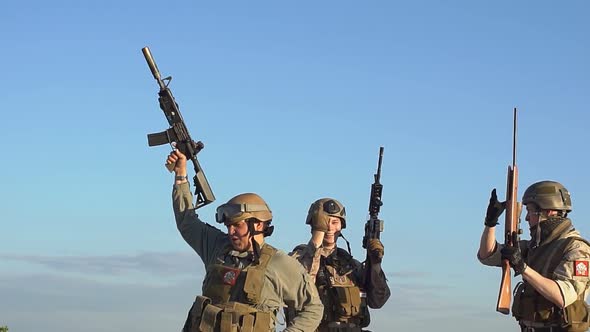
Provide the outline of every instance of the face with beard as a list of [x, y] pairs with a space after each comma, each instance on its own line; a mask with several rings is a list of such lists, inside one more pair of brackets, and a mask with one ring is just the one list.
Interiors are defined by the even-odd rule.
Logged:
[[342, 222], [340, 218], [331, 216], [328, 221], [327, 227], [327, 231], [324, 236], [323, 243], [324, 247], [330, 247], [334, 246], [342, 228]]
[[[242, 220], [232, 224], [226, 224], [228, 237], [232, 244], [233, 249], [240, 252], [252, 251], [252, 246], [251, 235], [249, 230], [248, 221]], [[256, 231], [261, 231], [263, 227], [263, 222], [258, 221], [253, 222], [253, 229]]]

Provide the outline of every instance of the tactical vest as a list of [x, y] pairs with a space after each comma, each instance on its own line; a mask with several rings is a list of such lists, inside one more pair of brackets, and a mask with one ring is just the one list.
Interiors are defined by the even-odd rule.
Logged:
[[360, 332], [361, 328], [369, 325], [369, 314], [365, 296], [361, 296], [361, 291], [358, 285], [359, 281], [353, 277], [354, 263], [352, 256], [343, 249], [337, 248], [336, 251], [327, 257], [321, 257], [320, 267], [316, 276], [316, 285], [324, 306], [324, 313], [322, 321], [317, 331], [322, 332]]
[[208, 267], [203, 286], [203, 296], [198, 296], [190, 310], [182, 332], [264, 332], [275, 331], [271, 328], [275, 319], [276, 313], [257, 310], [255, 306], [261, 303], [261, 293], [264, 282], [265, 271], [270, 260], [278, 250], [266, 243], [260, 250], [259, 264], [240, 269], [234, 268], [220, 264], [213, 264]]
[[[521, 324], [533, 324], [537, 327], [550, 327], [548, 326], [561, 327], [564, 331], [571, 332], [580, 332], [588, 330], [590, 318], [587, 305], [584, 298], [584, 292], [580, 295], [576, 301], [563, 309], [560, 308], [546, 299], [540, 294], [526, 281], [522, 281], [516, 287], [514, 291], [514, 302], [512, 308], [513, 315]], [[564, 251], [568, 248], [576, 241], [583, 241], [590, 245], [585, 239], [578, 237], [566, 237], [564, 232], [559, 238], [548, 243], [542, 245], [537, 248], [526, 251], [525, 255], [528, 265], [543, 276], [550, 278], [562, 259]]]

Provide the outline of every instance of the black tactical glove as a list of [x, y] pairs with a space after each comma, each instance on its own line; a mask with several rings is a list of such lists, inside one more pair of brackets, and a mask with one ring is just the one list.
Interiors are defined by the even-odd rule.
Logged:
[[376, 264], [381, 263], [384, 253], [384, 247], [382, 243], [379, 239], [370, 239], [369, 242], [368, 246], [369, 258], [371, 262], [371, 263]]
[[484, 224], [489, 227], [494, 227], [498, 224], [498, 220], [500, 216], [505, 210], [506, 202], [499, 202], [497, 196], [495, 187], [492, 191], [487, 210]]
[[509, 246], [505, 246], [501, 251], [502, 259], [507, 259], [517, 275], [522, 274], [527, 267], [522, 257], [521, 251], [519, 247]]

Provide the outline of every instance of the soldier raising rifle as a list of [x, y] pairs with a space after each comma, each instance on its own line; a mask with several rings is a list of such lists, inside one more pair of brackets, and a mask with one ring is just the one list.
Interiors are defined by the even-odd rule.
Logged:
[[[323, 318], [317, 332], [359, 332], [370, 324], [369, 307], [377, 309], [382, 307], [390, 296], [390, 292], [385, 275], [381, 268], [381, 264], [384, 253], [384, 248], [379, 238], [379, 234], [382, 229], [382, 221], [377, 219], [377, 215], [381, 202], [381, 185], [377, 176], [372, 187], [370, 208], [371, 219], [367, 222], [364, 246], [367, 250], [367, 259], [363, 264], [352, 257], [349, 246], [348, 251], [337, 247], [337, 238], [343, 237], [341, 232], [346, 226], [346, 213], [345, 208], [338, 200], [331, 198], [322, 198], [317, 200], [311, 205], [306, 218], [306, 224], [310, 226], [312, 235], [308, 243], [297, 246], [290, 255], [298, 259], [308, 272], [318, 288], [324, 307]], [[378, 200], [379, 207], [371, 209]], [[288, 312], [288, 316], [294, 315]]]
[[[497, 197], [496, 188], [492, 190], [486, 214], [479, 250], [477, 255], [482, 264], [492, 266], [501, 266], [502, 261], [507, 261], [516, 274], [522, 276], [522, 282], [518, 283], [514, 290], [514, 301], [512, 305], [512, 314], [519, 323], [522, 332], [574, 332], [587, 331], [589, 327], [588, 307], [585, 301], [589, 291], [590, 281], [589, 275], [590, 245], [573, 226], [568, 214], [573, 210], [570, 193], [561, 183], [553, 181], [541, 181], [528, 186], [522, 198], [522, 204], [526, 206], [526, 220], [529, 225], [531, 240], [508, 241], [504, 244], [500, 244], [496, 241], [495, 230], [499, 218], [506, 208], [507, 202], [500, 202]], [[508, 314], [509, 305], [504, 309], [499, 300], [498, 311]], [[507, 201], [516, 200], [516, 197], [508, 197]], [[509, 237], [517, 238], [513, 232]], [[516, 217], [520, 214], [518, 210]]]

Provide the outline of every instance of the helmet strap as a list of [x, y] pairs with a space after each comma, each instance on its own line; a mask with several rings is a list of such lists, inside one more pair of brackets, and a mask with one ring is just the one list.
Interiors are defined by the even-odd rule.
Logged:
[[339, 237], [343, 238], [347, 245], [348, 253], [352, 256], [350, 245], [349, 241], [344, 237], [341, 231], [340, 230]]
[[262, 231], [255, 231], [254, 228], [254, 223], [258, 221], [254, 219], [251, 219], [247, 220], [248, 230], [250, 235], [249, 237], [253, 251], [253, 264], [255, 265], [259, 264], [260, 250], [260, 246], [256, 240], [255, 241], [254, 235], [260, 234], [264, 232]]

